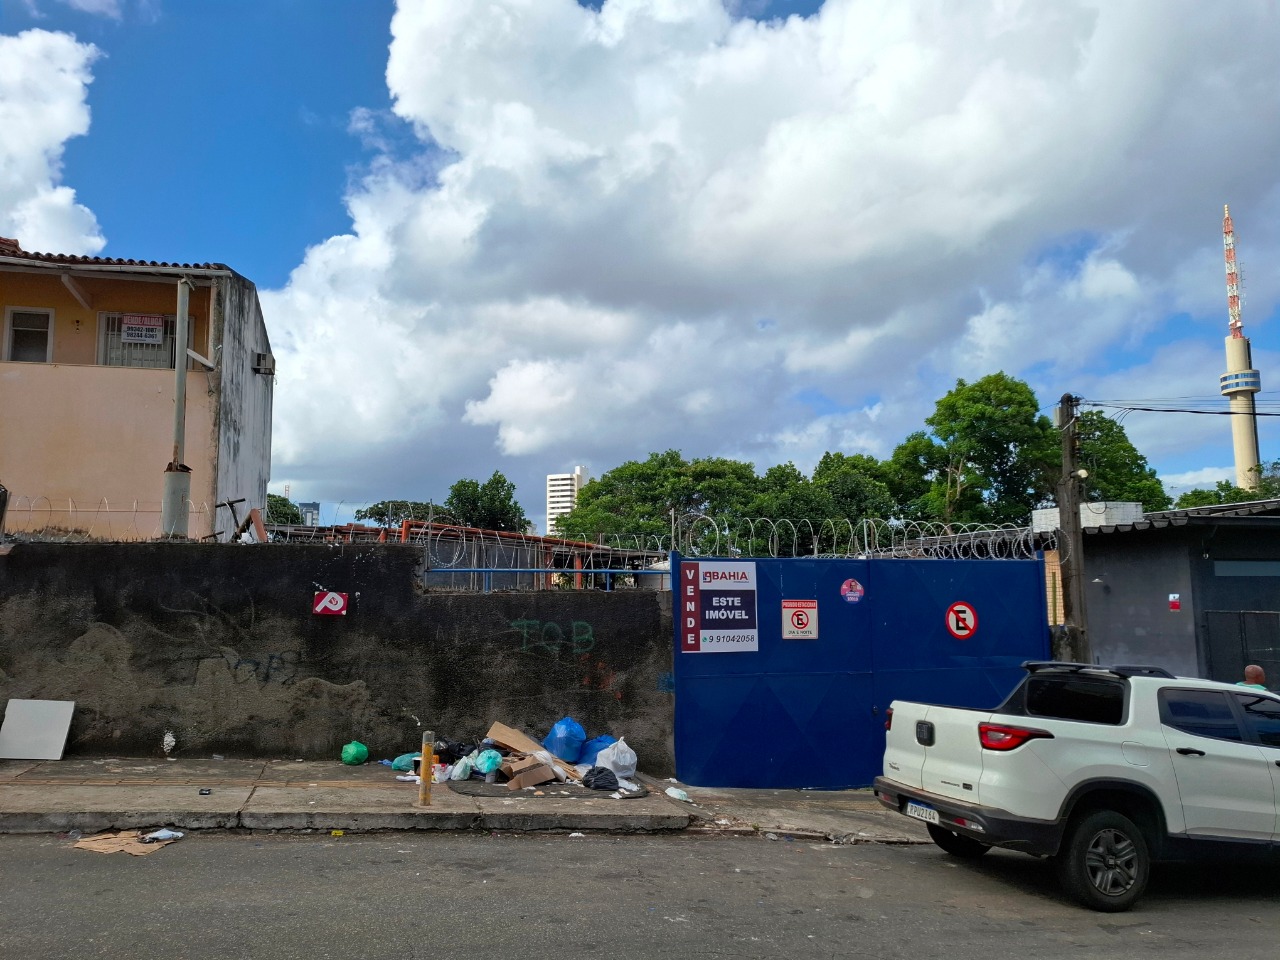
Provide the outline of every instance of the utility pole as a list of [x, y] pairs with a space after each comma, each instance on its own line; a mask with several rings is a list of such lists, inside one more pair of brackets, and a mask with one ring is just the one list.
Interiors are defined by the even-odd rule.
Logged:
[[175, 368], [175, 402], [173, 455], [164, 472], [161, 512], [161, 530], [164, 538], [187, 539], [189, 531], [191, 468], [185, 464], [185, 442], [187, 355], [189, 295], [192, 283], [184, 277], [178, 280], [174, 346]]
[[1058, 542], [1063, 596], [1064, 629], [1054, 652], [1055, 659], [1092, 664], [1093, 657], [1089, 640], [1084, 585], [1083, 538], [1080, 515], [1081, 483], [1089, 474], [1078, 466], [1078, 405], [1081, 398], [1065, 393], [1056, 412], [1057, 424], [1062, 436], [1062, 472], [1057, 489], [1059, 516]]

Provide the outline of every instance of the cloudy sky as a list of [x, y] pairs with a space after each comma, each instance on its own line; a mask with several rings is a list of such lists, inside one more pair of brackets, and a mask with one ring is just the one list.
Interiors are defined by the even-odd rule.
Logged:
[[[272, 490], [323, 502], [326, 521], [379, 498], [442, 499], [453, 481], [503, 471], [541, 527], [544, 475], [584, 464], [595, 473], [660, 449], [811, 467], [827, 449], [887, 456], [956, 381], [1002, 370], [1028, 380], [1047, 409], [1067, 390], [1098, 401], [1214, 403], [1226, 329], [1221, 206], [1231, 203], [1245, 283], [1244, 319], [1265, 388], [1260, 409], [1280, 409], [1280, 6], [1270, 2], [881, 2], [877, 0], [221, 0], [0, 0], [0, 231], [33, 250], [229, 264], [259, 285], [278, 366]], [[1231, 446], [1226, 417], [1131, 413], [1124, 426], [1172, 488], [1231, 475]], [[1280, 458], [1280, 427], [1261, 420], [1263, 459]]]

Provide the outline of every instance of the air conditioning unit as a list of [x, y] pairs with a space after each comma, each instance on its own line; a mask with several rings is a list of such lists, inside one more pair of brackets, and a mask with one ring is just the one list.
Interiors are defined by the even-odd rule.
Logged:
[[274, 375], [275, 371], [275, 365], [274, 356], [269, 353], [255, 353], [252, 365], [253, 372], [265, 375]]

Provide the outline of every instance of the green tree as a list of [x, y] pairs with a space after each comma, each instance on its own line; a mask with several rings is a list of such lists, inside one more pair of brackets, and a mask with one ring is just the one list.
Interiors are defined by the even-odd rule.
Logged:
[[515, 501], [515, 485], [500, 472], [496, 471], [484, 484], [472, 479], [462, 479], [453, 484], [445, 501], [445, 509], [461, 525], [490, 530], [524, 532], [528, 522], [521, 505]]
[[268, 493], [265, 522], [269, 524], [290, 525], [302, 525], [303, 519], [300, 510], [293, 502], [284, 496]]
[[1079, 441], [1079, 463], [1089, 474], [1085, 484], [1085, 498], [1092, 501], [1140, 502], [1146, 512], [1166, 510], [1172, 503], [1154, 469], [1150, 468], [1146, 459], [1131, 443], [1122, 425], [1095, 409], [1080, 415], [1077, 430]]
[[1213, 489], [1198, 488], [1187, 491], [1180, 495], [1175, 506], [1180, 509], [1280, 498], [1280, 458], [1261, 468], [1258, 487], [1254, 489], [1241, 488], [1227, 480], [1219, 481]]
[[[815, 541], [821, 540], [825, 521], [833, 516], [834, 506], [830, 491], [806, 477], [792, 462], [770, 467], [756, 482], [757, 493], [745, 506], [744, 515], [752, 521], [740, 532], [751, 539], [747, 551], [754, 554], [769, 552], [782, 556], [812, 554], [815, 550]], [[757, 519], [770, 522], [754, 523]]]
[[816, 487], [825, 492], [830, 502], [830, 511], [823, 516], [847, 520], [855, 524], [866, 518], [888, 518], [894, 514], [897, 504], [885, 480], [889, 474], [884, 465], [872, 457], [860, 454], [852, 455], [828, 452], [824, 454], [814, 471], [813, 482]]
[[358, 521], [371, 520], [378, 526], [391, 527], [399, 527], [404, 520], [428, 520], [451, 521], [444, 509], [430, 502], [425, 502], [402, 500], [385, 500], [354, 511], [354, 519]]
[[644, 461], [628, 461], [587, 483], [580, 492], [574, 509], [559, 519], [557, 529], [565, 536], [593, 541], [607, 534], [646, 534], [662, 536], [670, 533], [672, 515], [704, 514], [719, 519], [746, 516], [748, 507], [757, 492], [757, 480], [752, 464], [721, 458], [708, 458], [686, 461], [677, 450], [668, 450], [662, 453], [652, 453]]
[[1000, 372], [971, 383], [958, 379], [955, 388], [938, 400], [933, 414], [925, 420], [931, 432], [911, 434], [893, 454], [887, 473], [906, 516], [946, 521], [1023, 524], [1029, 521], [1032, 509], [1051, 494], [1060, 453], [1059, 437], [1047, 417], [1041, 415], [1035, 395], [1025, 383]]

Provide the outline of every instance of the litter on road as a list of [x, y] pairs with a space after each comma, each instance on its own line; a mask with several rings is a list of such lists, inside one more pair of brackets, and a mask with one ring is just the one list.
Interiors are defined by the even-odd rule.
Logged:
[[147, 833], [132, 831], [112, 831], [81, 838], [75, 843], [73, 847], [101, 853], [123, 852], [135, 856], [146, 856], [184, 836], [181, 832], [163, 829]]

